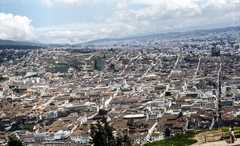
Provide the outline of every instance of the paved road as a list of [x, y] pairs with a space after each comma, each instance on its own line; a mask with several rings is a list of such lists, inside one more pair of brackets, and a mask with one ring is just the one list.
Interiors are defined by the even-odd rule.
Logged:
[[176, 68], [180, 58], [178, 55], [178, 57], [173, 68], [168, 76], [165, 80], [167, 80], [171, 77], [172, 73]]

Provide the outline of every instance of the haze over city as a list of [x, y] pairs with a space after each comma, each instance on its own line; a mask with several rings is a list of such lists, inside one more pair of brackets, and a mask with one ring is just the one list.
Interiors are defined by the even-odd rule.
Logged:
[[0, 3], [0, 39], [5, 40], [39, 42], [43, 43], [72, 44], [80, 43], [97, 39], [108, 38], [117, 38], [171, 32], [177, 32], [204, 29], [209, 29], [229, 26], [239, 26], [238, 11], [238, 0], [154, 0], [70, 0], [40, 0], [36, 1], [26, 0], [2, 0]]

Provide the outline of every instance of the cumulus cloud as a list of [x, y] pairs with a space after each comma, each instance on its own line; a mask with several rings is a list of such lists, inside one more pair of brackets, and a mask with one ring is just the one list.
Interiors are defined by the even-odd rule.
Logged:
[[88, 30], [82, 30], [84, 31], [78, 30], [79, 31], [67, 30], [56, 30], [47, 32], [43, 33], [40, 33], [39, 36], [39, 40], [46, 43], [63, 44], [72, 44], [82, 42], [88, 41], [95, 33]]
[[120, 10], [125, 10], [129, 8], [129, 3], [125, 1], [121, 1], [123, 2], [119, 2], [115, 8], [115, 9]]
[[[115, 38], [117, 33], [119, 32], [118, 28], [120, 28], [121, 24], [117, 23], [118, 24], [98, 23], [99, 24], [93, 23], [77, 23], [75, 24], [71, 24], [56, 26], [53, 27], [39, 28], [36, 30], [40, 33], [39, 34], [38, 40], [42, 42], [49, 43], [58, 43], [63, 44], [61, 43], [73, 44], [80, 43], [84, 42], [101, 38]], [[116, 27], [111, 27], [114, 26]]]
[[[45, 5], [53, 7], [54, 5], [79, 6], [85, 2], [89, 2], [93, 4], [102, 3], [111, 4], [112, 8], [110, 13], [101, 13], [88, 19], [90, 21], [85, 22], [47, 27], [34, 29], [31, 25], [31, 20], [24, 16], [14, 16], [11, 14], [0, 13], [0, 39], [28, 40], [32, 40], [34, 39], [46, 43], [65, 43], [72, 44], [79, 43], [96, 39], [107, 38], [118, 38], [142, 34], [157, 33], [173, 31], [181, 31], [189, 30], [189, 28], [200, 29], [204, 28], [206, 26], [214, 26], [218, 27], [216, 24], [220, 24], [220, 27], [227, 27], [223, 24], [228, 24], [238, 5], [238, 0], [130, 0], [132, 1], [124, 0], [120, 1], [104, 0], [41, 0]], [[238, 20], [237, 14], [233, 20]], [[104, 7], [99, 7], [99, 9], [104, 9]], [[94, 11], [93, 9], [88, 11]], [[37, 35], [35, 32], [36, 29]]]
[[[218, 24], [222, 25], [222, 27], [227, 27], [221, 24], [224, 22], [227, 23], [232, 19], [229, 17], [233, 16], [234, 11], [238, 3], [237, 0], [208, 0], [204, 1], [200, 0], [186, 0], [182, 1], [178, 0], [133, 0], [131, 1], [121, 1], [117, 3], [114, 8], [112, 13], [108, 15], [101, 15], [93, 17], [93, 22], [74, 24], [69, 24], [65, 26], [55, 26], [50, 28], [46, 28], [38, 29], [41, 33], [39, 34], [39, 38], [42, 42], [53, 43], [69, 43], [71, 44], [83, 42], [96, 39], [107, 38], [116, 38], [153, 33], [169, 32], [170, 31], [188, 30], [188, 28], [202, 29], [204, 27], [213, 25]], [[137, 6], [141, 5], [141, 7]]]
[[120, 10], [116, 10], [112, 17], [108, 18], [107, 21], [112, 22], [123, 22], [129, 25], [135, 26], [139, 32], [156, 32], [167, 31], [175, 29], [187, 29], [190, 27], [198, 27], [198, 25], [201, 30], [201, 26], [205, 25], [220, 24], [227, 21], [230, 22], [232, 14], [238, 5], [237, 0], [208, 0], [204, 1], [200, 0], [182, 0], [184, 1], [176, 0], [134, 0], [130, 1], [130, 5], [132, 4], [136, 5], [143, 4], [146, 6], [136, 9], [130, 8], [124, 11]]
[[0, 39], [9, 40], [19, 40], [23, 41], [28, 40], [32, 40], [36, 38], [36, 35], [35, 30], [33, 26], [31, 26], [31, 20], [25, 16], [14, 15], [10, 13], [9, 14], [1, 13], [0, 14]]

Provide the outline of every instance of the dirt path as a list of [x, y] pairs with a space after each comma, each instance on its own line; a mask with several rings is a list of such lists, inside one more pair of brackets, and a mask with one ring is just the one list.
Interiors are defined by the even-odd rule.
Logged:
[[[195, 146], [207, 143], [204, 141], [211, 142], [220, 140], [222, 136], [221, 129], [218, 130], [210, 131], [203, 132], [198, 134], [193, 138], [199, 141], [191, 146]], [[206, 140], [205, 138], [206, 135]]]
[[[222, 138], [222, 132], [220, 128], [219, 130], [209, 131], [197, 134], [194, 138], [194, 139], [198, 140], [198, 142], [190, 146], [240, 146], [240, 139], [238, 138], [234, 143], [230, 143], [230, 140], [226, 139], [224, 140], [220, 139]], [[205, 135], [206, 137], [207, 142], [205, 142]]]

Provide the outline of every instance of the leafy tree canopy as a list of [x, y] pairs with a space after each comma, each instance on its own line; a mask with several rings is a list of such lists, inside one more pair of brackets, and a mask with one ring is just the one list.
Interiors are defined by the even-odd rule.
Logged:
[[9, 135], [8, 136], [8, 146], [24, 146], [22, 142], [13, 134]]
[[107, 118], [104, 118], [100, 121], [102, 122], [98, 121], [97, 120], [97, 124], [94, 125], [93, 123], [91, 126], [91, 132], [90, 134], [92, 138], [92, 141], [91, 141], [94, 145], [95, 146], [132, 146], [132, 144], [129, 137], [126, 135], [123, 137], [119, 137], [121, 136], [115, 137], [113, 134], [113, 129], [109, 124], [106, 119]]

